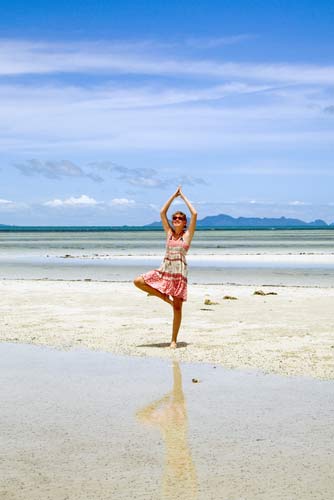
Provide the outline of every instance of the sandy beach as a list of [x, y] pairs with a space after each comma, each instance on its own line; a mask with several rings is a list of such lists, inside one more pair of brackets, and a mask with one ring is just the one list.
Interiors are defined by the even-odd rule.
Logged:
[[[155, 356], [185, 362], [204, 362], [231, 368], [258, 370], [285, 375], [299, 375], [323, 379], [334, 379], [334, 319], [333, 314], [334, 288], [296, 287], [271, 287], [220, 285], [190, 285], [189, 298], [184, 307], [183, 323], [179, 335], [179, 347], [173, 353], [168, 347], [170, 336], [172, 311], [168, 305], [135, 289], [131, 283], [120, 283], [85, 281], [20, 280], [1, 280], [0, 341], [44, 345], [66, 350], [81, 348], [135, 356]], [[253, 295], [260, 290], [268, 295]]]

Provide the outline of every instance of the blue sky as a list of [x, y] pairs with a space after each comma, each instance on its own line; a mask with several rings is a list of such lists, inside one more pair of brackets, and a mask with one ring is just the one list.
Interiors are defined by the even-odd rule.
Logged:
[[157, 219], [160, 206], [179, 183], [198, 209], [200, 217], [222, 213], [238, 216], [288, 216], [310, 220], [321, 218], [329, 222], [334, 221], [334, 59], [333, 46], [334, 4], [329, 1], [191, 1], [87, 1], [27, 2], [13, 0], [2, 8], [0, 24], [0, 223], [38, 225], [60, 224], [101, 225], [144, 224]]

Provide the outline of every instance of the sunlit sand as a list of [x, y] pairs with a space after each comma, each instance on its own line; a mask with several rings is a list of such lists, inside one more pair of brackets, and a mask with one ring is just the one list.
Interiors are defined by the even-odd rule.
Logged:
[[[15, 280], [1, 280], [0, 285], [1, 300], [0, 313], [0, 341], [18, 342], [52, 346], [63, 349], [85, 348], [135, 356], [156, 356], [190, 362], [210, 362], [229, 368], [257, 369], [287, 375], [302, 375], [326, 379], [334, 379], [333, 314], [334, 288], [298, 287], [264, 287], [265, 293], [272, 292], [277, 295], [253, 295], [262, 287], [222, 285], [191, 285], [189, 292], [189, 301], [184, 305], [183, 322], [178, 338], [177, 349], [170, 349], [170, 306], [155, 298], [143, 295], [129, 283], [118, 283]], [[225, 300], [230, 296], [237, 300]]]

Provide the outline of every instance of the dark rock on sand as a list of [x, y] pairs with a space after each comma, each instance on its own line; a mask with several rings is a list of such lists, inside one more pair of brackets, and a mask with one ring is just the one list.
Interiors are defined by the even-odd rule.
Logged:
[[205, 305], [217, 305], [220, 303], [212, 301], [209, 299], [205, 299], [204, 304]]

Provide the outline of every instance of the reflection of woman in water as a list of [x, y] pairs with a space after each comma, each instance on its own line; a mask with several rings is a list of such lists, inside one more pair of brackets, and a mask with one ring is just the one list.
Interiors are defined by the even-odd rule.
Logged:
[[[134, 280], [134, 284], [142, 290], [161, 299], [173, 306], [173, 322], [172, 337], [170, 347], [175, 348], [182, 317], [182, 307], [183, 303], [187, 298], [187, 271], [186, 254], [189, 248], [196, 228], [197, 212], [179, 187], [175, 193], [169, 198], [162, 208], [160, 214], [163, 227], [167, 235], [166, 255], [161, 266], [158, 270], [153, 270], [138, 277]], [[172, 226], [168, 220], [167, 212], [171, 204], [177, 197], [181, 197], [187, 206], [191, 213], [190, 228], [186, 229], [187, 221], [186, 215], [182, 212], [178, 211], [173, 214], [172, 219]]]
[[138, 419], [142, 422], [158, 427], [161, 433], [165, 443], [165, 463], [163, 481], [163, 498], [168, 499], [196, 500], [198, 490], [196, 472], [192, 459], [187, 439], [188, 427], [185, 399], [182, 387], [182, 377], [180, 368], [178, 363], [173, 362], [173, 373], [174, 381], [172, 391], [168, 393], [161, 399], [150, 404], [141, 410], [137, 412]]

